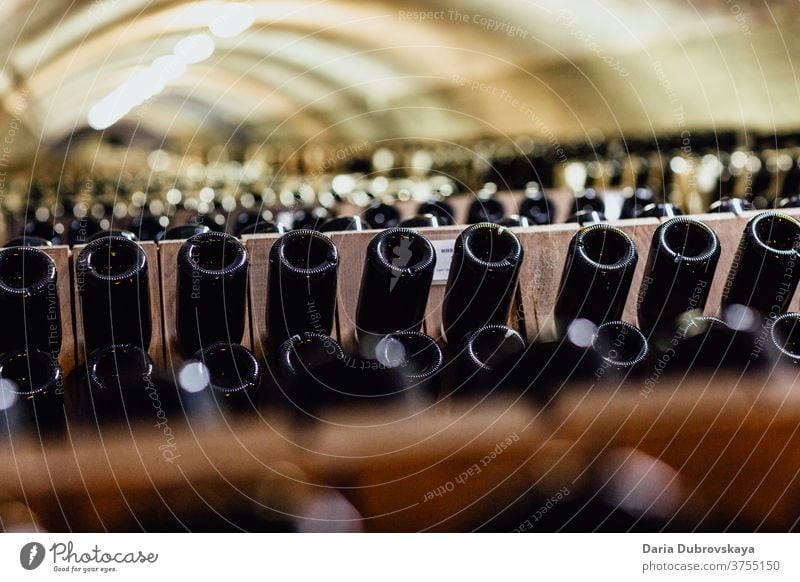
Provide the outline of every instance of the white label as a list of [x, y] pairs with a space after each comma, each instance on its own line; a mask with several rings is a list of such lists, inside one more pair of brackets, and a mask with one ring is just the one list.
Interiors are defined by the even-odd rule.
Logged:
[[448, 239], [446, 240], [433, 240], [431, 241], [436, 253], [436, 264], [433, 279], [433, 284], [443, 284], [447, 281], [454, 250], [455, 239]]

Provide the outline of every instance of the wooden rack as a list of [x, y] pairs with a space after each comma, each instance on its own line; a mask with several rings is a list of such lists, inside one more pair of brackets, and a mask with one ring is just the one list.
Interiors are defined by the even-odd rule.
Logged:
[[[353, 411], [335, 423], [299, 427], [268, 411], [221, 426], [194, 427], [181, 418], [170, 419], [177, 458], [170, 461], [163, 456], [164, 435], [147, 422], [100, 434], [72, 425], [66, 441], [15, 440], [0, 452], [0, 501], [21, 500], [35, 510], [49, 529], [131, 529], [132, 517], [149, 513], [187, 492], [213, 487], [241, 497], [247, 487], [269, 479], [274, 486], [305, 495], [339, 486], [362, 514], [369, 530], [463, 530], [477, 527], [506, 505], [530, 490], [545, 499], [563, 486], [580, 489], [590, 468], [608, 451], [635, 448], [663, 461], [678, 471], [686, 492], [686, 507], [710, 511], [724, 523], [739, 520], [766, 529], [788, 529], [800, 515], [800, 434], [800, 404], [794, 388], [798, 378], [776, 371], [746, 378], [678, 378], [663, 382], [658, 390], [644, 396], [636, 387], [569, 392], [542, 409], [522, 401], [486, 400], [467, 409], [452, 401], [404, 419], [379, 410]], [[517, 302], [509, 321], [531, 340], [553, 334], [552, 311], [569, 241], [578, 228], [575, 223], [515, 229], [526, 251]], [[150, 351], [157, 365], [177, 371], [181, 361], [175, 342], [176, 257], [180, 240], [158, 244], [144, 243], [149, 265], [154, 340]], [[347, 349], [353, 349], [353, 324], [366, 247], [375, 231], [333, 233], [341, 258], [335, 335]], [[55, 247], [46, 250], [57, 264], [64, 339], [60, 361], [67, 376], [83, 361], [81, 315], [76, 296], [74, 263], [80, 248]], [[247, 326], [243, 343], [263, 359], [268, 251], [279, 235], [253, 235], [244, 237], [250, 260]], [[724, 281], [744, 226], [756, 211], [740, 216], [725, 214], [696, 216], [717, 231], [723, 250], [705, 312], [717, 312]], [[653, 232], [661, 220], [641, 219], [614, 222], [634, 239], [640, 256], [623, 319], [636, 324], [635, 302]], [[479, 462], [510, 434], [518, 438], [478, 474], [439, 497], [428, 494]], [[424, 330], [438, 339], [444, 284], [432, 287]], [[431, 239], [455, 239], [463, 226], [420, 230]], [[797, 310], [800, 298], [794, 297], [791, 310]]]

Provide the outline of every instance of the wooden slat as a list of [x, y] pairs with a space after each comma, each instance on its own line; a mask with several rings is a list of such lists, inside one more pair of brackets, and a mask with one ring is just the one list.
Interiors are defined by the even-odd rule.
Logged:
[[57, 273], [57, 298], [59, 305], [62, 341], [58, 359], [64, 378], [71, 376], [76, 364], [76, 355], [75, 332], [73, 327], [72, 308], [72, 296], [70, 262], [70, 248], [64, 244], [56, 246], [40, 248], [55, 262]]
[[259, 360], [263, 360], [268, 352], [266, 340], [267, 336], [266, 316], [267, 302], [269, 253], [273, 245], [281, 235], [277, 234], [261, 234], [259, 235], [247, 235], [242, 237], [249, 254], [250, 264], [248, 287], [249, 291], [248, 310], [252, 340], [253, 352]]

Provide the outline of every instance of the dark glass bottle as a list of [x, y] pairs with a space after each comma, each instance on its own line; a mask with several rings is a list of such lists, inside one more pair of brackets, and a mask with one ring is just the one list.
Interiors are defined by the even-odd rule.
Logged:
[[523, 249], [517, 236], [507, 228], [488, 223], [480, 223], [467, 228], [456, 238], [442, 309], [442, 333], [449, 345], [459, 345], [467, 334], [490, 323], [504, 324], [507, 319], [518, 282], [519, 270], [523, 260]]
[[441, 226], [440, 222], [436, 215], [432, 214], [422, 214], [402, 221], [399, 226], [402, 228], [412, 228], [437, 227]]
[[295, 210], [292, 214], [292, 229], [297, 230], [318, 230], [323, 223], [328, 219], [330, 212], [326, 209], [322, 207], [316, 207], [312, 208], [303, 208]]
[[676, 216], [680, 216], [684, 214], [683, 210], [679, 207], [670, 203], [653, 203], [644, 207], [640, 216], [644, 218], [672, 218]]
[[41, 433], [60, 431], [64, 426], [64, 415], [63, 378], [58, 362], [47, 352], [35, 349], [6, 352], [0, 358], [0, 426], [5, 425], [13, 437], [17, 430], [37, 430]]
[[159, 222], [158, 218], [148, 213], [143, 213], [132, 218], [128, 226], [128, 230], [132, 232], [137, 236], [139, 240], [148, 241], [152, 241], [157, 240], [159, 234], [165, 230], [163, 226]]
[[778, 203], [778, 208], [800, 208], [800, 195], [794, 194], [780, 199]]
[[5, 243], [4, 247], [8, 248], [13, 247], [52, 247], [53, 243], [49, 240], [32, 236], [22, 236], [20, 237], [16, 237], [11, 239]]
[[572, 215], [567, 219], [566, 223], [577, 223], [582, 226], [588, 224], [604, 222], [607, 220], [605, 215], [600, 212], [592, 210], [582, 210]]
[[178, 277], [176, 312], [177, 335], [182, 353], [187, 357], [203, 347], [221, 341], [233, 343], [239, 343], [244, 335], [248, 261], [246, 249], [242, 243], [234, 237], [223, 233], [209, 232], [193, 236], [182, 245], [177, 257]]
[[228, 411], [241, 412], [252, 411], [257, 407], [258, 394], [261, 383], [261, 367], [258, 361], [250, 351], [240, 344], [223, 342], [216, 342], [200, 350], [193, 356], [192, 360], [202, 363], [207, 371], [207, 385], [206, 389], [210, 389], [210, 393], [223, 412]]
[[438, 396], [444, 359], [442, 351], [434, 340], [427, 335], [417, 331], [399, 331], [387, 335], [379, 342], [375, 350], [375, 359], [386, 372], [383, 387], [393, 391], [400, 391], [407, 404], [413, 403], [421, 405], [434, 401]]
[[786, 172], [782, 181], [779, 196], [782, 199], [793, 196], [796, 196], [800, 190], [800, 166], [797, 159], [795, 157], [791, 157], [791, 164], [789, 168]]
[[64, 244], [64, 237], [55, 230], [55, 223], [51, 220], [44, 221], [34, 220], [26, 223], [23, 232], [23, 238], [44, 239], [56, 245]]
[[554, 222], [555, 214], [555, 208], [550, 200], [541, 189], [537, 185], [529, 185], [526, 189], [524, 198], [520, 205], [519, 212], [519, 216], [526, 218], [531, 225], [542, 225]]
[[358, 216], [340, 216], [331, 218], [324, 222], [319, 229], [322, 232], [358, 231], [366, 230], [370, 228], [369, 224]]
[[250, 234], [281, 234], [285, 233], [287, 229], [285, 227], [282, 223], [262, 220], [255, 223], [241, 230], [239, 234], [241, 235]]
[[78, 402], [79, 412], [86, 422], [100, 425], [125, 420], [133, 420], [144, 417], [151, 410], [155, 419], [157, 413], [150, 395], [157, 392], [153, 379], [154, 365], [148, 354], [136, 345], [111, 345], [98, 349], [91, 353], [87, 360], [85, 378]]
[[148, 280], [148, 265], [144, 251], [137, 243], [119, 235], [110, 235], [87, 244], [79, 254], [76, 265], [78, 295], [81, 302], [84, 336], [87, 351], [116, 344], [130, 344], [148, 348], [151, 340], [151, 307]]
[[0, 250], [0, 326], [3, 331], [0, 335], [0, 353], [11, 350], [36, 349], [58, 354], [61, 344], [60, 305], [57, 289], [57, 275], [55, 263], [46, 253], [34, 247], [11, 247]]
[[336, 304], [339, 255], [337, 248], [327, 235], [311, 230], [293, 230], [280, 237], [271, 248], [269, 259], [267, 319], [267, 328], [270, 343], [276, 348], [291, 336], [309, 331], [330, 335], [333, 326]]
[[724, 372], [736, 375], [766, 363], [766, 358], [762, 359], [756, 347], [756, 342], [762, 327], [757, 313], [743, 306], [733, 305], [724, 310], [722, 318], [688, 314], [676, 333], [658, 335], [653, 344], [654, 350], [658, 353], [660, 366], [667, 371], [684, 377], [688, 373], [706, 372], [714, 375]]
[[588, 211], [594, 211], [601, 214], [605, 212], [605, 203], [596, 190], [592, 188], [587, 189], [576, 193], [575, 200], [575, 212], [577, 213], [585, 210]]
[[646, 207], [656, 202], [656, 197], [651, 189], [642, 187], [643, 188], [636, 188], [632, 196], [625, 198], [622, 208], [620, 218], [626, 219], [637, 218], [641, 216]]
[[499, 225], [511, 228], [527, 227], [530, 226], [529, 220], [526, 216], [520, 215], [511, 215], [503, 219], [498, 222]]
[[505, 325], [491, 324], [473, 331], [466, 339], [459, 358], [457, 383], [454, 389], [457, 396], [486, 396], [497, 391], [503, 391], [512, 384], [516, 375], [516, 367], [525, 350], [525, 342], [519, 333]]
[[278, 349], [278, 369], [280, 382], [278, 399], [284, 408], [311, 415], [324, 408], [342, 403], [345, 399], [344, 387], [340, 386], [344, 373], [345, 355], [340, 345], [333, 339], [327, 335], [311, 332], [307, 332], [290, 337]]
[[132, 232], [127, 230], [112, 229], [110, 230], [103, 230], [94, 234], [87, 239], [87, 243], [100, 238], [111, 236], [121, 236], [135, 242], [138, 240], [136, 235]]
[[800, 222], [791, 216], [773, 211], [759, 213], [747, 223], [730, 269], [722, 297], [722, 306], [735, 304], [744, 305], [760, 312], [763, 317], [773, 317], [786, 310], [795, 292], [800, 276], [800, 267], [797, 263], [800, 246]]
[[505, 214], [505, 210], [502, 204], [496, 199], [489, 197], [479, 197], [474, 200], [469, 207], [468, 216], [468, 224], [475, 224], [487, 222], [496, 223], [502, 219]]
[[103, 230], [99, 222], [93, 218], [85, 215], [83, 218], [75, 219], [70, 222], [68, 239], [70, 245], [76, 245], [85, 244], [91, 236]]
[[644, 335], [637, 327], [622, 321], [609, 321], [600, 325], [592, 338], [591, 349], [598, 357], [600, 364], [594, 372], [594, 377], [599, 381], [618, 381], [623, 378], [642, 373], [646, 370], [650, 354], [648, 343]]
[[555, 316], [558, 327], [563, 331], [571, 321], [581, 318], [587, 319], [596, 325], [621, 318], [638, 258], [634, 242], [623, 230], [601, 223], [581, 228], [571, 240], [555, 307]]
[[774, 356], [780, 363], [787, 364], [794, 366], [800, 366], [800, 313], [791, 312], [782, 314], [770, 322], [768, 326], [769, 338], [771, 350]]
[[455, 216], [454, 211], [451, 205], [445, 201], [432, 201], [421, 203], [418, 209], [418, 215], [432, 214], [436, 217], [440, 226], [450, 226], [455, 224]]
[[210, 232], [209, 227], [204, 225], [189, 224], [185, 224], [172, 227], [159, 233], [156, 240], [158, 241], [167, 240], [185, 240], [199, 234]]
[[704, 309], [720, 255], [720, 244], [716, 233], [704, 223], [688, 217], [675, 217], [661, 224], [653, 234], [642, 284], [639, 291], [637, 306], [639, 327], [648, 335], [661, 326], [673, 327], [675, 321], [684, 312]]
[[363, 219], [375, 229], [384, 229], [397, 227], [400, 221], [400, 215], [396, 208], [384, 203], [376, 203], [363, 211]]
[[651, 361], [651, 349], [643, 333], [633, 325], [619, 320], [606, 322], [597, 326], [584, 318], [572, 322], [559, 340], [533, 345], [518, 376], [521, 385], [532, 387], [532, 395], [544, 401], [550, 400], [563, 389], [584, 389], [593, 384], [619, 383], [631, 377], [644, 376]]
[[379, 338], [394, 331], [419, 331], [423, 321], [436, 261], [435, 251], [429, 240], [411, 229], [395, 228], [383, 231], [374, 237], [368, 246], [358, 302], [356, 317], [357, 335], [359, 342], [367, 350], [361, 354], [372, 358], [372, 349]]
[[740, 216], [745, 211], [754, 209], [752, 205], [749, 201], [742, 199], [730, 197], [724, 197], [713, 202], [708, 209], [708, 213], [725, 213], [730, 212]]
[[402, 414], [421, 409], [432, 404], [438, 394], [440, 377], [443, 361], [443, 355], [441, 350], [433, 339], [420, 332], [404, 331], [386, 335], [378, 343], [371, 357], [345, 357], [347, 385], [355, 392], [350, 397], [359, 400], [353, 401], [354, 405], [362, 404], [374, 406], [390, 406]]

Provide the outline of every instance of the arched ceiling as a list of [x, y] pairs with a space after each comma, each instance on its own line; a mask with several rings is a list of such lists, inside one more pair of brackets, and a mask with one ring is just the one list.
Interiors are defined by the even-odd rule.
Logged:
[[[800, 125], [800, 88], [794, 68], [800, 57], [800, 41], [795, 33], [800, 8], [796, 2], [681, 0], [514, 0], [432, 1], [255, 0], [255, 23], [233, 38], [217, 38], [214, 54], [168, 83], [162, 92], [129, 113], [122, 121], [163, 137], [210, 140], [243, 128], [262, 139], [364, 140], [406, 136], [456, 139], [479, 135], [528, 133], [546, 136], [579, 136], [595, 128], [607, 132], [680, 131], [684, 127], [765, 129]], [[35, 142], [59, 141], [74, 131], [86, 130], [89, 109], [136, 71], [171, 52], [178, 39], [207, 29], [210, 3], [173, 0], [0, 0], [0, 10], [8, 32], [0, 40], [0, 88], [7, 118], [20, 117]]]

